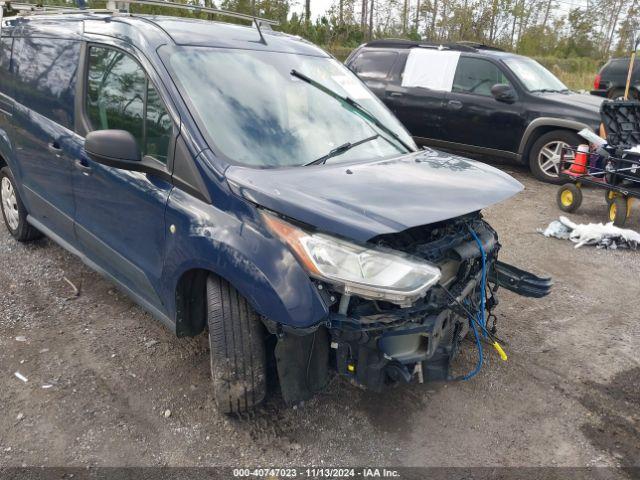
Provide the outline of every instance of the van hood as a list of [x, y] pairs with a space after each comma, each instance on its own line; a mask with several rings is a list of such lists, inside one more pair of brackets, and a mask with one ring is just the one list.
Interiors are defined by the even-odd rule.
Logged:
[[510, 176], [493, 167], [460, 157], [428, 149], [389, 160], [352, 163], [328, 163], [324, 165], [276, 169], [258, 169], [231, 165], [224, 174], [235, 193], [258, 205], [327, 232], [358, 241], [364, 242], [378, 235], [398, 232], [413, 227], [446, 220], [476, 211], [509, 198], [523, 189], [522, 185]]

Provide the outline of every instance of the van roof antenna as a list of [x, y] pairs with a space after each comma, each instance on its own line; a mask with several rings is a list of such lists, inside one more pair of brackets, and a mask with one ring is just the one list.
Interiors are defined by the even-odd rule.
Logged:
[[264, 28], [268, 30], [272, 30], [270, 24], [261, 22], [261, 19], [254, 17], [253, 22], [258, 32], [260, 37], [260, 41], [263, 45], [267, 45], [267, 42], [262, 32], [262, 28]]

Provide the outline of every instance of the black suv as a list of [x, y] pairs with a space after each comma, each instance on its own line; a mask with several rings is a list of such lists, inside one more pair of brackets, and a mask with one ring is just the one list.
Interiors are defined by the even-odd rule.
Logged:
[[558, 183], [558, 166], [562, 147], [583, 143], [577, 132], [585, 127], [597, 131], [600, 122], [599, 109], [602, 100], [592, 96], [572, 92], [548, 70], [532, 59], [482, 45], [461, 44], [439, 45], [399, 40], [376, 40], [358, 47], [344, 63], [397, 115], [419, 144], [486, 156], [506, 158], [529, 164], [534, 175], [542, 181]]
[[[594, 79], [594, 88], [590, 94], [613, 99], [623, 99], [630, 63], [630, 57], [626, 58], [614, 58], [608, 61], [601, 69]], [[634, 62], [634, 68], [632, 74], [629, 95], [630, 99], [640, 99], [640, 62]]]

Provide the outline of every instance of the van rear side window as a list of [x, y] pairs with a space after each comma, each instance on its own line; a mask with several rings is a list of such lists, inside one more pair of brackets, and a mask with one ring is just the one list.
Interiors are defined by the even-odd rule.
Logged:
[[12, 63], [16, 78], [15, 89], [15, 98], [19, 103], [68, 129], [73, 129], [74, 121], [74, 116], [73, 112], [75, 88], [77, 77], [77, 67], [80, 56], [80, 42], [67, 40], [44, 38], [16, 38], [14, 41]]
[[124, 52], [109, 48], [91, 47], [89, 54], [89, 65], [87, 81], [87, 95], [86, 104], [87, 114], [92, 128], [96, 130], [113, 129], [125, 130], [131, 133], [136, 139], [143, 155], [150, 155], [163, 163], [167, 162], [169, 142], [172, 134], [172, 121], [157, 91], [149, 81], [145, 72], [138, 62]]

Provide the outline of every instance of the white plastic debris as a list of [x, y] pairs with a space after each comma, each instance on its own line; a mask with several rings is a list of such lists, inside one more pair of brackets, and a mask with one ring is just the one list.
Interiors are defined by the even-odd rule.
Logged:
[[170, 417], [172, 413], [170, 409], [166, 409], [163, 413], [163, 415], [165, 418], [169, 418]]
[[21, 412], [20, 411], [16, 417], [16, 420], [19, 421], [23, 420], [25, 416], [24, 413]]
[[607, 144], [606, 140], [602, 138], [591, 130], [586, 128], [578, 132], [578, 135], [582, 136], [585, 139], [591, 144], [595, 145], [598, 147], [602, 147]]
[[27, 377], [26, 377], [19, 372], [16, 371], [14, 374], [16, 378], [17, 378], [22, 381], [26, 383], [28, 381]]
[[19, 342], [26, 342], [27, 340], [25, 336], [21, 335], [15, 337], [15, 340]]
[[546, 237], [553, 237], [561, 239], [568, 239], [577, 244], [574, 248], [578, 248], [584, 245], [594, 245], [598, 248], [612, 249], [623, 248], [636, 250], [640, 245], [640, 233], [634, 231], [629, 229], [623, 229], [615, 226], [611, 223], [604, 224], [600, 223], [596, 224], [577, 224], [562, 215], [558, 221], [552, 221], [544, 231], [538, 230]]
[[44, 389], [48, 389], [52, 388], [53, 385], [49, 384], [45, 384], [44, 386], [43, 384], [41, 388]]

